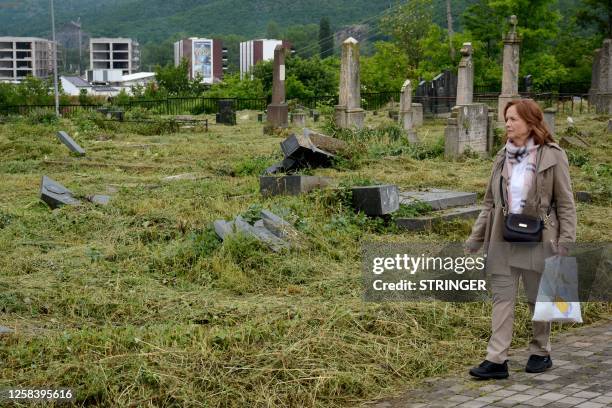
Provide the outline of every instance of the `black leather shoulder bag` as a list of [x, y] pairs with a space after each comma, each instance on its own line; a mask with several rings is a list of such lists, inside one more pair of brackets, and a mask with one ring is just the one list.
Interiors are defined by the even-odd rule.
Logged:
[[[552, 206], [550, 206], [544, 219], [543, 218], [524, 214], [517, 214], [509, 213], [508, 204], [504, 196], [502, 187], [503, 179], [500, 171], [500, 195], [502, 202], [502, 209], [504, 217], [503, 232], [503, 237], [505, 241], [510, 242], [536, 243], [542, 241], [542, 232], [552, 210]], [[537, 191], [537, 168], [534, 182], [536, 183], [536, 193]], [[503, 170], [505, 160], [504, 158], [501, 169]]]

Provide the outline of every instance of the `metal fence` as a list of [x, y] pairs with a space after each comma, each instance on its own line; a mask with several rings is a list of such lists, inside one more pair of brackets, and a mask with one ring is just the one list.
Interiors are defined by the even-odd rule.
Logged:
[[[126, 110], [138, 107], [149, 110], [153, 113], [169, 115], [211, 113], [218, 113], [218, 100], [234, 100], [234, 110], [253, 110], [264, 111], [267, 107], [268, 101], [264, 98], [255, 98], [251, 99], [239, 98], [180, 97], [154, 100], [130, 100], [128, 104], [117, 105]], [[563, 93], [553, 91], [540, 93], [524, 92], [519, 93], [523, 97], [527, 97], [537, 100], [544, 107], [555, 107], [560, 112], [569, 114], [589, 112], [593, 111], [592, 106], [588, 103], [588, 93]], [[422, 104], [424, 116], [433, 116], [450, 112], [456, 101], [456, 97], [413, 96], [413, 102]], [[362, 107], [367, 110], [377, 110], [389, 105], [395, 108], [400, 99], [400, 91], [388, 91], [390, 92], [367, 93], [361, 93]], [[26, 115], [37, 110], [45, 110], [54, 111], [54, 105], [0, 105], [0, 114], [7, 115]], [[320, 105], [333, 106], [338, 104], [338, 95], [323, 95], [298, 100], [298, 103], [309, 109], [315, 109]], [[474, 103], [484, 103], [492, 109], [497, 109], [498, 93], [492, 92], [474, 92]], [[100, 105], [60, 105], [60, 112], [64, 117], [80, 111], [93, 111], [102, 107]]]

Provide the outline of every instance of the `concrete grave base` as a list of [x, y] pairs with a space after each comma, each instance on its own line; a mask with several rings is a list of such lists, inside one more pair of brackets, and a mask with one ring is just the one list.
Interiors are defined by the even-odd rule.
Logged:
[[352, 188], [352, 196], [353, 206], [359, 211], [361, 211], [368, 215], [377, 216], [391, 214], [399, 209], [399, 192], [397, 186], [393, 185], [379, 185], [375, 186], [361, 186]]
[[288, 176], [260, 176], [260, 192], [263, 196], [286, 195], [297, 195], [307, 193], [315, 189], [320, 189], [326, 187], [331, 183], [331, 179], [324, 177], [296, 175], [292, 175]]
[[480, 213], [483, 207], [474, 205], [474, 206], [456, 208], [452, 208], [431, 214], [412, 218], [400, 218], [396, 219], [396, 224], [398, 228], [407, 229], [413, 231], [418, 231], [431, 230], [435, 223], [440, 222], [446, 222], [459, 219], [475, 219]]

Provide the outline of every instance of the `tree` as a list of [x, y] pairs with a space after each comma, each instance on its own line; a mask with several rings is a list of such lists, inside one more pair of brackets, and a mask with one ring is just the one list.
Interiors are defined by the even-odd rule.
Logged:
[[178, 66], [173, 66], [172, 64], [168, 64], [165, 66], [157, 66], [155, 70], [157, 83], [158, 83], [161, 93], [177, 96], [180, 95], [189, 95], [198, 94], [202, 90], [201, 79], [200, 77], [196, 77], [195, 79], [190, 81], [189, 76], [189, 64], [188, 60], [184, 58]]
[[423, 51], [421, 40], [427, 35], [432, 24], [432, 0], [413, 0], [400, 6], [392, 12], [390, 12], [383, 16], [381, 20], [381, 25], [386, 33], [391, 36], [402, 51], [407, 55], [410, 66], [415, 69], [418, 67], [423, 55]]
[[577, 22], [584, 27], [589, 27], [595, 25], [600, 33], [605, 33], [605, 38], [612, 38], [612, 1], [608, 0], [582, 0], [583, 6], [577, 11]]
[[319, 30], [319, 36], [320, 58], [323, 59], [329, 56], [333, 55], [334, 41], [333, 35], [330, 24], [329, 20], [326, 16], [320, 19]]
[[275, 21], [271, 20], [268, 23], [266, 33], [266, 37], [269, 39], [283, 39], [280, 37], [282, 37], [280, 29], [278, 25]]
[[360, 74], [362, 87], [366, 92], [379, 92], [384, 91], [399, 90], [406, 79], [410, 77], [409, 72], [409, 62], [406, 54], [402, 52], [396, 44], [388, 42], [376, 42], [374, 45], [376, 51], [374, 55], [370, 57], [362, 57], [361, 62], [361, 70]]
[[320, 27], [316, 24], [309, 24], [305, 25], [294, 25], [287, 28], [285, 38], [292, 43], [298, 55], [304, 58], [309, 58], [319, 54], [318, 33]]

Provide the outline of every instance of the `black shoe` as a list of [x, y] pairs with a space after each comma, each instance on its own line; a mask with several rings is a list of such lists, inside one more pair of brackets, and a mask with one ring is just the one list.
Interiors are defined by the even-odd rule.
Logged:
[[525, 370], [528, 373], [539, 373], [543, 372], [552, 367], [552, 359], [548, 356], [531, 355], [527, 363]]
[[478, 366], [470, 369], [469, 373], [473, 376], [482, 379], [503, 379], [508, 377], [509, 375], [508, 371], [507, 360], [502, 364], [498, 364], [485, 360]]

